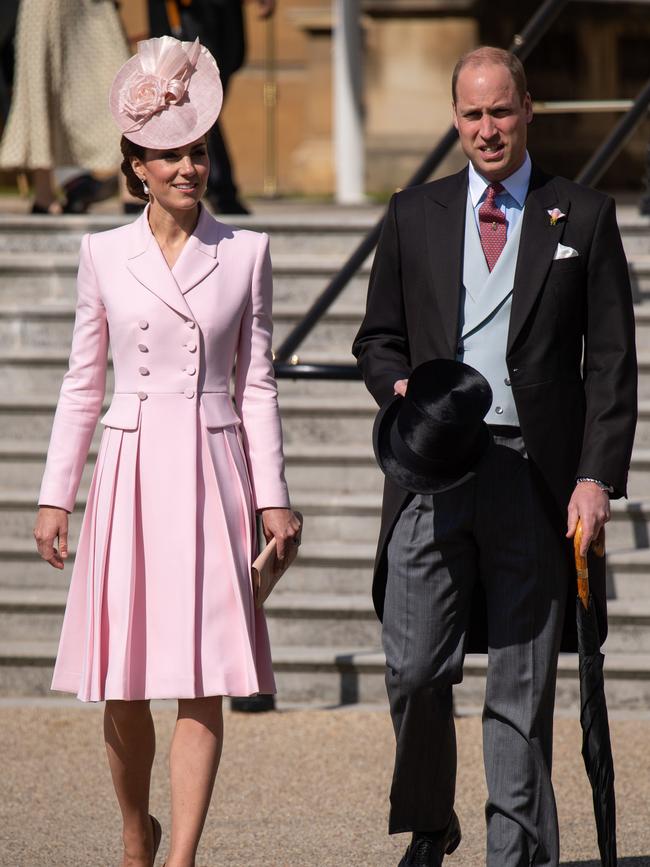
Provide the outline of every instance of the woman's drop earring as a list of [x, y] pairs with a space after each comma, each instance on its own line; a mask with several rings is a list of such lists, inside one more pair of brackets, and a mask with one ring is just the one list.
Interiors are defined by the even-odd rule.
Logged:
[[149, 188], [145, 181], [143, 179], [142, 182], [143, 188], [145, 195], [149, 196], [150, 194]]

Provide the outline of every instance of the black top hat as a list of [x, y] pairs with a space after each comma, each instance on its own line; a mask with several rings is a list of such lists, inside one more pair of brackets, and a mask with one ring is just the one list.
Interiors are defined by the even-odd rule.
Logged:
[[486, 379], [471, 366], [454, 360], [436, 359], [420, 365], [411, 372], [405, 397], [396, 396], [382, 406], [375, 420], [373, 431], [373, 446], [380, 468], [396, 484], [408, 491], [423, 494], [438, 493], [461, 484], [473, 476], [475, 466], [488, 448], [491, 437], [484, 418], [492, 403], [492, 391]]

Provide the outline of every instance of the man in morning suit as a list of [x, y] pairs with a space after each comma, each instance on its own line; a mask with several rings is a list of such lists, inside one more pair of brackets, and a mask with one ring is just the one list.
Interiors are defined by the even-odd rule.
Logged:
[[[575, 648], [575, 583], [570, 540], [581, 517], [585, 551], [609, 518], [609, 498], [625, 496], [636, 418], [636, 366], [631, 289], [612, 198], [562, 178], [547, 176], [530, 159], [526, 146], [532, 106], [521, 61], [503, 50], [487, 47], [473, 51], [459, 60], [452, 79], [453, 117], [469, 166], [457, 174], [394, 194], [389, 206], [370, 279], [366, 313], [353, 348], [367, 386], [379, 405], [406, 391], [411, 370], [431, 358], [457, 359], [475, 368], [489, 381], [494, 397], [486, 418], [494, 439], [471, 480], [437, 495], [411, 495], [386, 479], [373, 591], [387, 662], [386, 682], [396, 738], [396, 757], [391, 792], [390, 833], [413, 832], [401, 865], [437, 865], [458, 845], [461, 830], [454, 810], [456, 751], [451, 685], [461, 682], [464, 653], [488, 649], [488, 669], [483, 722], [483, 743], [488, 793], [486, 806], [488, 867], [557, 867], [559, 860], [558, 822], [551, 779], [552, 729], [558, 652]], [[591, 565], [602, 640], [606, 634], [604, 568]]]

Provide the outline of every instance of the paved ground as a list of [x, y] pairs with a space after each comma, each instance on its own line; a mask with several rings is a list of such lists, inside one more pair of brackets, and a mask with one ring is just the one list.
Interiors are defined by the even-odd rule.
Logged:
[[[386, 793], [391, 771], [392, 733], [386, 712], [373, 709], [324, 711], [290, 711], [259, 715], [227, 715], [224, 758], [198, 864], [205, 867], [396, 867], [405, 839], [386, 837]], [[63, 705], [10, 705], [0, 704], [0, 762], [2, 785], [0, 804], [0, 867], [116, 867], [119, 863], [119, 827], [117, 810], [108, 776], [101, 737], [101, 709]], [[648, 820], [648, 792], [650, 781], [650, 720], [613, 720], [613, 738], [617, 767], [620, 867], [650, 866], [650, 824]], [[581, 764], [579, 725], [574, 719], [557, 719], [555, 777], [562, 831], [564, 867], [598, 867], [590, 794]], [[484, 862], [483, 804], [485, 796], [480, 741], [480, 718], [473, 716], [458, 720], [460, 759], [457, 807], [465, 837], [457, 853], [448, 860], [450, 867], [480, 867]], [[159, 751], [154, 773], [152, 808], [165, 826], [168, 822], [165, 756], [174, 720], [173, 705], [163, 704], [155, 708]]]

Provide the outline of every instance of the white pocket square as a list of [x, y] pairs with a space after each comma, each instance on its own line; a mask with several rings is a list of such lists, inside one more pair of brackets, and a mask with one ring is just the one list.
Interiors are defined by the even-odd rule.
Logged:
[[565, 259], [579, 256], [579, 254], [574, 248], [558, 243], [553, 259], [556, 260]]

